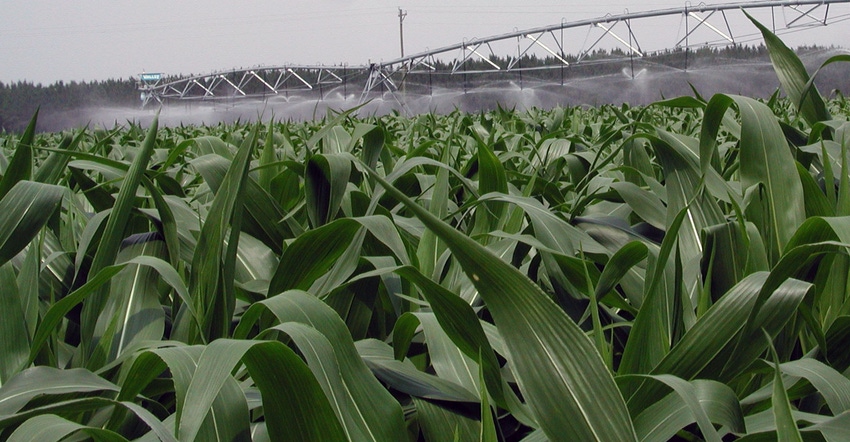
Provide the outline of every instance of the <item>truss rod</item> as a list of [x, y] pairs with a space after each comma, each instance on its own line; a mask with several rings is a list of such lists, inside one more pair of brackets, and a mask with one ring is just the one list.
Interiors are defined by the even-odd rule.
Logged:
[[246, 96], [246, 93], [239, 88], [239, 87], [229, 80], [226, 76], [222, 75], [218, 76], [230, 85], [239, 93], [243, 96]]
[[475, 49], [471, 49], [472, 52], [480, 57], [481, 59], [482, 60], [486, 62], [492, 66], [497, 70], [501, 70], [501, 67], [496, 64], [491, 60], [487, 57], [483, 55]]
[[252, 71], [254, 70], [250, 71], [250, 74], [256, 78], [274, 93], [276, 94], [279, 92], [261, 77], [254, 71]]
[[606, 34], [610, 35], [628, 48], [634, 53], [641, 57], [643, 56], [643, 53], [639, 50], [610, 30], [614, 27], [609, 28], [604, 25], [600, 23], [596, 25], [606, 31]]
[[308, 87], [311, 91], [313, 88], [313, 86], [303, 78], [294, 71], [293, 69], [289, 68], [288, 71], [291, 75], [295, 77]]
[[[801, 14], [799, 16], [785, 25], [790, 28], [794, 23], [806, 17], [810, 18], [815, 21], [819, 23], [826, 24], [826, 14], [822, 22], [820, 18], [818, 18], [811, 15], [811, 13], [821, 5], [816, 5], [805, 11], [801, 11], [796, 5], [793, 6], [788, 6]], [[828, 10], [828, 4], [827, 6], [827, 12]]]
[[541, 42], [536, 38], [530, 34], [525, 37], [532, 40], [536, 44], [541, 47], [550, 54], [565, 65], [569, 66], [571, 64], [558, 54]]
[[192, 80], [194, 84], [196, 84], [206, 91], [206, 93], [210, 96], [215, 96], [215, 95], [212, 91], [202, 84], [196, 79]]
[[699, 21], [699, 25], [703, 25], [707, 27], [731, 43], [735, 43], [734, 39], [730, 36], [725, 34], [719, 29], [707, 21], [707, 20], [713, 13], [708, 16], [704, 18], [692, 11], [689, 11], [689, 16], [693, 17]]

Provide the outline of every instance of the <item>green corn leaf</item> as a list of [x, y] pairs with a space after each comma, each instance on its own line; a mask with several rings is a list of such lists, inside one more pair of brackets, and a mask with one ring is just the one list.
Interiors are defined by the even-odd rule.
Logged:
[[[429, 230], [425, 230], [421, 237], [416, 251], [418, 260], [422, 273], [433, 278], [440, 256], [446, 251], [446, 246]], [[449, 169], [445, 168], [439, 168], [435, 176], [436, 181], [431, 192], [431, 199], [428, 206], [430, 212], [435, 216], [443, 220], [448, 212], [449, 190]], [[450, 149], [443, 149], [441, 160], [445, 163], [449, 162]]]
[[[269, 189], [261, 187], [250, 175], [241, 191], [244, 192], [243, 204], [248, 213], [243, 220], [243, 230], [260, 240], [277, 253], [281, 253], [284, 239], [292, 235], [288, 229], [280, 222], [285, 216], [285, 212], [269, 193]], [[231, 164], [226, 158], [213, 154], [194, 159], [190, 163], [203, 177], [212, 190], [217, 193], [222, 184]], [[285, 225], [291, 228], [291, 222]]]
[[[105, 226], [104, 231], [90, 268], [90, 274], [96, 275], [103, 269], [114, 264], [132, 211], [136, 194], [142, 175], [146, 169], [156, 144], [158, 123], [158, 118], [154, 118], [148, 131], [141, 148], [124, 178], [116, 200]], [[103, 307], [108, 292], [105, 288], [99, 290], [84, 303], [81, 318], [81, 347], [84, 359], [88, 359], [93, 349], [91, 345], [96, 321]]]
[[338, 211], [351, 174], [351, 162], [349, 156], [341, 155], [325, 154], [323, 155], [314, 155], [307, 161], [305, 175], [305, 193], [307, 204], [307, 212], [314, 227], [319, 227], [334, 219]]
[[485, 386], [483, 367], [479, 365], [479, 381], [480, 389], [479, 393], [481, 398], [481, 431], [479, 441], [482, 442], [497, 442], [499, 440], [496, 427], [496, 422], [489, 402], [489, 398]]
[[[478, 146], [479, 182], [479, 191], [482, 195], [494, 192], [508, 194], [508, 185], [506, 173], [504, 166], [489, 146], [485, 143], [479, 141]], [[485, 210], [484, 215], [490, 227], [483, 230], [490, 231], [500, 228], [500, 223], [503, 219], [507, 210], [507, 205], [504, 203], [497, 203], [487, 202], [480, 210]]]
[[377, 378], [394, 389], [414, 397], [436, 401], [449, 402], [475, 403], [480, 399], [465, 388], [446, 380], [419, 370], [408, 360], [401, 361], [393, 358], [393, 351], [386, 343], [372, 339], [367, 339], [355, 342], [358, 352], [363, 360]]
[[[698, 377], [723, 380], [739, 373], [742, 368], [750, 367], [766, 347], [758, 344], [761, 340], [754, 340], [763, 333], [759, 329], [763, 326], [773, 334], [778, 333], [810, 289], [811, 285], [795, 279], [788, 279], [768, 292], [771, 305], [764, 304], [761, 308], [763, 312], [757, 323], [749, 325], [759, 334], [744, 333], [749, 315], [756, 306], [758, 298], [767, 285], [769, 273], [757, 272], [746, 277], [723, 296], [710, 308], [652, 370], [652, 374], [670, 374], [688, 380]], [[644, 384], [628, 396], [629, 406], [631, 410], [640, 410], [661, 399], [663, 390], [652, 384]], [[753, 349], [745, 354], [733, 355], [738, 341], [747, 343]]]
[[301, 291], [291, 290], [256, 303], [245, 312], [233, 336], [243, 337], [264, 311], [269, 310], [281, 323], [294, 322], [309, 325], [317, 330], [327, 339], [334, 351], [345, 388], [338, 393], [346, 395], [345, 401], [351, 406], [340, 411], [343, 415], [358, 418], [356, 425], [362, 435], [369, 435], [368, 440], [397, 440], [403, 432], [401, 407], [377, 381], [359, 356], [350, 333], [337, 313], [313, 296]]
[[337, 113], [333, 118], [329, 120], [317, 130], [310, 137], [306, 139], [305, 143], [308, 150], [311, 154], [316, 151], [319, 142], [332, 137], [331, 133], [335, 131], [337, 127], [355, 111], [366, 104]]
[[774, 361], [774, 372], [772, 402], [772, 406], [777, 432], [778, 441], [783, 442], [802, 442], [802, 437], [793, 416], [788, 396], [783, 383], [778, 354], [773, 346], [771, 336], [765, 333], [765, 338], [769, 344], [771, 354]]
[[33, 176], [33, 181], [40, 182], [47, 184], [58, 184], [71, 157], [67, 152], [73, 152], [77, 147], [85, 134], [85, 130], [80, 130], [75, 137], [66, 136], [61, 142], [56, 151], [53, 152], [41, 163]]
[[[386, 139], [386, 134], [384, 129], [378, 126], [365, 125], [372, 128], [368, 132], [363, 135], [363, 146], [361, 154], [361, 160], [368, 166], [372, 168], [376, 167], [384, 148], [384, 144]], [[353, 136], [353, 140], [357, 140]]]
[[[742, 131], [740, 141], [740, 171], [742, 188], [746, 189], [758, 184], [764, 187], [763, 206], [767, 216], [763, 225], [756, 225], [762, 233], [771, 261], [776, 262], [780, 252], [805, 218], [805, 205], [803, 188], [788, 144], [772, 110], [762, 103], [747, 97], [717, 94], [710, 101], [706, 110], [724, 111], [734, 103], [737, 107], [742, 121]], [[712, 143], [716, 137], [718, 126], [703, 126], [702, 143]]]
[[[139, 264], [130, 264], [112, 278], [110, 286], [110, 295], [95, 328], [94, 337], [98, 341], [95, 351], [110, 361], [114, 360], [136, 341], [154, 341], [162, 339], [165, 328], [165, 316], [159, 300], [163, 295], [159, 287], [159, 275], [155, 269]], [[117, 258], [117, 262], [126, 262], [138, 256], [153, 256], [164, 259], [165, 251], [165, 243], [157, 234], [132, 235], [125, 243]]]
[[[814, 83], [816, 77], [823, 68], [837, 62], [850, 62], [850, 54], [838, 54], [840, 55], [835, 55], [824, 61], [818, 69], [810, 77], [802, 89], [800, 101], [805, 104], [809, 98], [808, 95], [812, 93], [817, 93]], [[813, 98], [812, 102], [817, 104], [817, 98]], [[797, 107], [801, 108], [801, 103], [797, 102]]]
[[[713, 426], [713, 422], [730, 425], [730, 428], [741, 432], [744, 428], [743, 414], [734, 392], [727, 386], [719, 382], [705, 381], [694, 381], [690, 382], [672, 375], [628, 375], [616, 378], [619, 383], [640, 379], [648, 379], [665, 385], [672, 390], [678, 397], [677, 405], [686, 407], [690, 416], [676, 422], [678, 425], [696, 422], [705, 440], [719, 442], [722, 437]], [[642, 440], [667, 440], [683, 427], [673, 428], [667, 420], [677, 414], [671, 410], [659, 407], [642, 411], [636, 420], [636, 429], [641, 429]]]
[[433, 313], [425, 312], [414, 313], [419, 319], [422, 325], [429, 356], [435, 374], [441, 378], [462, 386], [472, 392], [477, 393], [483, 388], [479, 383], [479, 378], [477, 374], [480, 365], [462, 353], [442, 329]]
[[780, 364], [780, 369], [784, 374], [807, 379], [823, 397], [833, 414], [838, 415], [850, 409], [850, 380], [834, 369], [816, 359], [808, 358], [801, 359]]
[[760, 31], [767, 47], [773, 67], [786, 94], [796, 106], [802, 116], [810, 125], [814, 125], [816, 122], [830, 120], [831, 117], [821, 96], [815, 87], [808, 83], [810, 79], [802, 63], [795, 53], [782, 42], [776, 35], [752, 17], [747, 14], [747, 16]]
[[0, 309], [5, 313], [4, 320], [0, 322], [0, 343], [3, 349], [3, 357], [0, 361], [0, 385], [4, 384], [14, 375], [26, 366], [29, 350], [29, 334], [23, 303], [20, 294], [20, 290], [15, 278], [14, 270], [10, 262], [0, 266], [0, 284], [3, 288], [3, 294], [0, 298]]
[[291, 244], [287, 248], [281, 257], [278, 267], [270, 281], [268, 293], [272, 295], [291, 289], [307, 290], [320, 277], [325, 274], [345, 251], [361, 227], [359, 224], [348, 219], [340, 219], [302, 234]]
[[[826, 196], [810, 173], [801, 164], [797, 163], [798, 173], [802, 184], [805, 203], [805, 213], [807, 218], [815, 216], [835, 216], [835, 203], [830, 203], [830, 199]], [[831, 178], [824, 181], [828, 182], [831, 181]], [[832, 174], [827, 174], [828, 179]]]
[[33, 166], [33, 145], [35, 137], [35, 131], [38, 111], [36, 111], [30, 121], [16, 146], [14, 156], [7, 167], [3, 176], [0, 180], [0, 199], [6, 196], [10, 191], [18, 182], [31, 179]]
[[294, 352], [282, 344], [277, 342], [227, 340], [221, 339], [206, 345], [201, 354], [185, 395], [184, 404], [188, 404], [178, 418], [179, 426], [179, 441], [191, 441], [196, 439], [216, 398], [231, 377], [230, 373], [240, 360], [245, 364], [262, 394], [266, 420], [270, 435], [276, 440], [344, 440], [345, 435], [318, 383], [309, 369]]
[[266, 128], [266, 138], [261, 152], [259, 165], [261, 168], [259, 172], [259, 184], [261, 188], [267, 190], [271, 189], [271, 183], [273, 178], [278, 172], [278, 167], [274, 164], [278, 161], [275, 152], [273, 119], [271, 119]]
[[648, 373], [668, 354], [672, 341], [674, 315], [673, 308], [674, 303], [672, 290], [667, 290], [665, 271], [667, 263], [674, 246], [677, 242], [678, 232], [690, 209], [686, 206], [676, 215], [666, 233], [660, 250], [647, 271], [647, 279], [644, 299], [639, 312], [634, 321], [630, 337], [625, 346], [619, 369], [620, 374]]
[[501, 201], [513, 204], [522, 209], [529, 218], [534, 229], [535, 237], [547, 247], [570, 256], [580, 250], [590, 254], [606, 254], [607, 250], [585, 232], [560, 218], [536, 199], [495, 193], [480, 196], [480, 201]]
[[[709, 181], [702, 176], [694, 154], [698, 147], [698, 141], [693, 138], [680, 136], [659, 130], [659, 139], [649, 139], [665, 172], [665, 186], [667, 190], [667, 221], [671, 223], [680, 210], [687, 210], [687, 214], [677, 234], [678, 238], [677, 251], [679, 253], [683, 270], [683, 287], [672, 287], [674, 291], [684, 290], [687, 299], [693, 299], [702, 282], [698, 275], [699, 259], [703, 255], [705, 247], [702, 242], [701, 233], [704, 228], [723, 222], [724, 218], [717, 201], [708, 194], [702, 187], [704, 181], [707, 187]], [[684, 307], [681, 313], [688, 315], [691, 310], [691, 302], [683, 302]], [[710, 169], [707, 176], [714, 170]]]
[[114, 432], [100, 428], [87, 426], [76, 423], [55, 415], [41, 415], [28, 420], [20, 426], [10, 435], [8, 440], [15, 442], [44, 441], [59, 441], [75, 433], [85, 433], [89, 436], [98, 441], [111, 442], [115, 441], [120, 442], [127, 441], [127, 439]]
[[751, 223], [747, 223], [743, 226], [738, 222], [730, 222], [709, 227], [703, 231], [705, 248], [702, 265], [705, 273], [709, 273], [711, 283], [710, 290], [713, 299], [718, 299], [746, 276], [756, 271], [768, 271], [767, 257], [755, 226]]
[[628, 243], [618, 250], [609, 260], [606, 264], [600, 276], [595, 289], [595, 295], [597, 299], [601, 299], [616, 286], [628, 271], [647, 257], [648, 249], [644, 243], [637, 241], [633, 241]]
[[99, 185], [80, 170], [73, 167], [68, 167], [73, 183], [77, 186], [79, 186], [87, 200], [98, 213], [111, 209], [115, 204], [115, 198], [103, 187]]
[[819, 432], [824, 439], [829, 442], [840, 442], [850, 438], [850, 413], [845, 412], [835, 417], [801, 429], [801, 433], [806, 434], [813, 432]]
[[341, 146], [344, 151], [350, 153], [354, 151], [358, 144], [366, 135], [371, 133], [377, 127], [373, 124], [361, 122], [355, 122], [354, 126], [349, 135], [349, 140], [347, 146]]
[[[173, 442], [177, 440], [174, 436], [172, 431], [167, 427], [169, 418], [164, 422], [160, 421], [155, 415], [141, 406], [132, 402], [118, 401], [97, 396], [91, 396], [78, 399], [63, 400], [56, 402], [51, 402], [47, 405], [31, 408], [14, 415], [0, 417], [0, 428], [9, 428], [45, 415], [79, 416], [83, 413], [101, 411], [115, 408], [132, 412], [137, 419], [151, 429], [150, 435], [154, 436], [154, 441], [164, 441]], [[109, 432], [116, 431], [109, 428], [101, 428]]]
[[179, 264], [181, 255], [181, 247], [177, 222], [173, 211], [161, 193], [147, 177], [143, 177], [142, 181], [152, 198], [158, 214], [158, 224], [165, 241], [167, 252], [168, 260], [174, 269], [179, 268]]
[[[590, 341], [572, 320], [528, 278], [507, 263], [494, 256], [480, 245], [435, 217], [394, 188], [382, 178], [373, 173], [374, 177], [388, 193], [401, 202], [446, 243], [478, 290], [500, 329], [515, 363], [515, 372], [521, 389], [540, 425], [550, 437], [580, 440], [635, 440], [636, 436], [622, 398], [601, 358]], [[556, 416], [549, 411], [556, 408], [564, 411]]]
[[428, 441], [443, 442], [472, 441], [477, 440], [480, 436], [482, 429], [479, 421], [452, 410], [444, 405], [418, 398], [414, 398], [413, 403], [416, 408], [417, 420], [424, 436]]
[[[428, 300], [441, 329], [454, 344], [467, 358], [478, 361], [483, 367], [485, 381], [490, 393], [498, 405], [507, 407], [498, 361], [480, 323], [471, 306], [450, 291], [428, 279], [411, 267], [404, 267], [396, 270], [403, 277], [415, 283], [421, 288], [423, 296]], [[464, 385], [472, 391], [477, 391], [477, 383], [465, 383], [456, 378], [454, 382]], [[475, 375], [469, 372], [468, 379]], [[458, 360], [463, 365], [463, 357]], [[436, 327], [430, 328], [436, 333]]]
[[62, 187], [28, 181], [20, 181], [8, 191], [6, 195], [0, 202], [0, 265], [9, 261], [29, 244], [58, 208], [66, 191]]
[[647, 223], [657, 228], [662, 229], [666, 229], [666, 210], [662, 201], [657, 195], [649, 191], [645, 190], [630, 182], [624, 181], [619, 181], [611, 184], [611, 188], [618, 192], [621, 197], [630, 208]]
[[216, 154], [230, 160], [234, 158], [237, 149], [232, 145], [223, 141], [221, 138], [213, 136], [203, 136], [192, 139], [193, 144], [192, 146], [199, 156], [212, 154]]
[[39, 314], [40, 301], [39, 297], [40, 281], [39, 277], [41, 272], [42, 252], [41, 248], [44, 241], [40, 239], [34, 239], [30, 245], [16, 281], [21, 302], [21, 306], [27, 330], [26, 336], [28, 340], [33, 337], [38, 322]]
[[367, 404], [351, 393], [346, 383], [346, 377], [351, 382], [351, 378], [344, 376], [333, 347], [325, 336], [315, 329], [305, 324], [294, 322], [288, 322], [273, 327], [266, 331], [277, 330], [286, 333], [298, 347], [315, 377], [318, 381], [327, 397], [332, 399], [331, 404], [337, 417], [342, 424], [348, 439], [354, 441], [365, 441], [386, 440], [386, 434], [381, 435], [379, 419], [372, 420], [373, 410], [361, 408]]
[[235, 295], [233, 291], [233, 275], [242, 215], [244, 188], [247, 180], [248, 170], [259, 126], [256, 126], [240, 148], [226, 174], [210, 208], [210, 214], [204, 222], [192, 260], [193, 271], [190, 277], [190, 290], [192, 294], [194, 307], [202, 321], [202, 338], [206, 340], [229, 335], [232, 317], [235, 306]]
[[243, 232], [241, 233], [237, 250], [235, 274], [235, 280], [240, 283], [247, 283], [256, 282], [266, 286], [272, 277], [278, 264], [278, 258], [276, 254], [261, 241]]
[[[229, 376], [213, 379], [209, 369], [199, 367], [199, 362], [207, 348], [202, 346], [178, 346], [170, 348], [156, 348], [139, 356], [146, 357], [148, 364], [135, 364], [126, 377], [128, 389], [121, 388], [123, 396], [144, 387], [139, 382], [150, 382], [152, 378], [149, 373], [139, 373], [141, 369], [150, 367], [149, 363], [154, 363], [158, 374], [166, 365], [172, 378], [176, 400], [175, 423], [180, 423], [188, 408], [199, 422], [193, 422], [194, 426], [184, 431], [184, 427], [175, 424], [174, 431], [180, 440], [203, 440], [224, 441], [242, 437], [248, 431], [249, 419], [245, 395], [233, 377]], [[207, 398], [211, 397], [210, 402], [194, 407], [195, 403], [193, 398], [188, 396], [190, 390], [196, 382], [215, 382], [219, 389], [207, 393]], [[196, 438], [186, 438], [186, 431], [196, 431]], [[201, 381], [198, 376], [208, 376], [207, 380]]]
[[22, 371], [0, 387], [0, 416], [8, 416], [17, 413], [25, 407], [30, 400], [43, 395], [57, 395], [71, 393], [81, 393], [97, 391], [118, 391], [119, 387], [85, 369], [70, 369], [64, 370], [43, 366], [37, 366]]
[[[635, 426], [641, 441], [656, 441], [661, 442], [670, 440], [681, 430], [696, 421], [696, 414], [704, 414], [702, 428], [706, 427], [705, 420], [720, 425], [728, 431], [736, 433], [745, 433], [745, 425], [743, 412], [735, 394], [727, 385], [718, 382], [702, 380], [687, 381], [688, 386], [681, 384], [679, 392], [670, 393], [661, 400], [642, 411], [635, 418]], [[640, 377], [617, 377], [618, 383], [627, 382], [629, 378], [640, 379]], [[716, 438], [716, 431], [712, 428], [707, 431]], [[668, 374], [660, 378], [670, 378]]]
[[[161, 278], [177, 291], [184, 302], [189, 301], [188, 291], [176, 271], [163, 261], [153, 257], [145, 256], [139, 256], [124, 263], [106, 267], [93, 277], [89, 277], [86, 283], [51, 306], [38, 326], [32, 341], [30, 352], [30, 362], [34, 361], [37, 354], [47, 342], [56, 328], [68, 313], [76, 306], [87, 299], [113, 277], [130, 264], [144, 264], [157, 270]], [[196, 324], [200, 324], [198, 315], [188, 306], [189, 313]]]
[[291, 440], [295, 441], [344, 440], [345, 435], [328, 402], [309, 370], [292, 351], [282, 344], [276, 342], [258, 345], [246, 352], [243, 360], [261, 392], [269, 435], [272, 440]]
[[404, 312], [395, 322], [392, 335], [393, 339], [392, 343], [395, 360], [403, 361], [407, 354], [411, 343], [420, 325], [419, 319], [412, 312]]

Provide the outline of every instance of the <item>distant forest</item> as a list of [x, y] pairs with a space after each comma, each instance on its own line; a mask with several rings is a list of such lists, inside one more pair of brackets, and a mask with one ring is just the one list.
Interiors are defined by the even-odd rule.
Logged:
[[[643, 64], [647, 62], [676, 69], [691, 69], [722, 64], [751, 63], [765, 63], [770, 61], [765, 46], [736, 45], [725, 47], [708, 47], [692, 50], [676, 49], [659, 52], [640, 59], [631, 59], [624, 50], [598, 50], [587, 54], [579, 61], [576, 56], [563, 56], [571, 65], [558, 67], [558, 62], [552, 57], [541, 58], [534, 55], [525, 56], [515, 65], [520, 70], [508, 73], [464, 74], [487, 69], [491, 66], [485, 60], [470, 58], [455, 74], [449, 75], [453, 62], [438, 62], [433, 73], [410, 74], [405, 82], [429, 88], [438, 87], [473, 88], [483, 83], [501, 80], [564, 83], [572, 79], [617, 74], [629, 68], [632, 62]], [[136, 77], [90, 82], [59, 82], [46, 86], [29, 82], [0, 83], [0, 131], [21, 132], [37, 109], [40, 109], [39, 130], [55, 131], [63, 117], [80, 109], [96, 107], [140, 107], [140, 100]], [[831, 69], [819, 75], [817, 84], [824, 94], [829, 94], [833, 88], [848, 93], [848, 69]], [[821, 53], [830, 49], [809, 45], [796, 50], [801, 55]], [[495, 62], [505, 65], [507, 59], [491, 58]], [[811, 72], [818, 66], [807, 66]]]

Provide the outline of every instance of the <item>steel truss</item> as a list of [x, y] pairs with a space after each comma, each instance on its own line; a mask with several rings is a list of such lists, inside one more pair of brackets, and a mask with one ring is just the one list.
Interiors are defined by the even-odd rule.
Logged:
[[153, 84], [140, 84], [138, 88], [142, 91], [143, 106], [153, 101], [161, 103], [167, 99], [190, 100], [205, 100], [228, 99], [244, 97], [259, 97], [271, 95], [285, 94], [296, 91], [310, 91], [344, 84], [350, 80], [350, 75], [361, 75], [364, 67], [286, 65], [288, 66], [255, 67], [243, 70], [231, 70], [164, 81]]
[[[760, 40], [760, 35], [744, 16], [744, 12], [762, 14], [757, 17], [779, 35], [804, 28], [829, 25], [850, 18], [850, 8], [840, 11], [830, 10], [830, 5], [847, 6], [850, 0], [797, 0], [793, 1], [757, 1], [711, 5], [701, 3], [696, 6], [611, 15], [599, 18], [567, 22], [474, 39], [384, 62], [358, 66], [277, 66], [228, 71], [158, 82], [154, 84], [140, 83], [144, 105], [152, 101], [162, 102], [166, 99], [205, 100], [286, 94], [290, 91], [321, 90], [325, 86], [335, 86], [362, 81], [361, 102], [377, 89], [396, 92], [410, 75], [453, 74], [472, 75], [570, 67], [589, 62], [603, 44], [614, 45], [627, 59], [642, 58], [673, 49], [688, 51], [694, 47], [735, 45]], [[680, 29], [675, 40], [658, 44], [659, 34], [663, 37], [676, 23]], [[530, 56], [539, 57], [534, 67], [521, 65]], [[656, 40], [654, 49], [642, 47], [641, 42]], [[585, 33], [582, 47], [574, 47]], [[438, 70], [437, 66], [450, 66], [447, 70]]]

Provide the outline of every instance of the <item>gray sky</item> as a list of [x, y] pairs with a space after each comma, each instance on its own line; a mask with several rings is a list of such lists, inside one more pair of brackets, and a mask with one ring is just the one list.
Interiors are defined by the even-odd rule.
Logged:
[[[399, 57], [399, 31], [398, 6], [408, 12], [404, 21], [405, 53], [411, 54], [468, 40], [530, 28], [620, 13], [683, 7], [683, 1], [657, 0], [604, 0], [593, 2], [574, 0], [430, 0], [426, 1], [342, 0], [287, 1], [255, 0], [240, 2], [229, 0], [139, 0], [0, 0], [0, 82], [24, 80], [46, 84], [60, 80], [71, 81], [126, 78], [144, 71], [171, 74], [205, 73], [217, 70], [261, 65], [300, 64], [364, 64], [370, 61], [390, 60]], [[847, 21], [830, 27], [831, 31], [799, 42], [846, 45], [850, 42]], [[672, 22], [651, 30], [652, 38], [662, 39], [660, 46], [669, 47], [683, 31]], [[832, 10], [847, 14], [847, 5], [835, 5]], [[581, 39], [590, 37], [589, 31], [583, 29]]]

